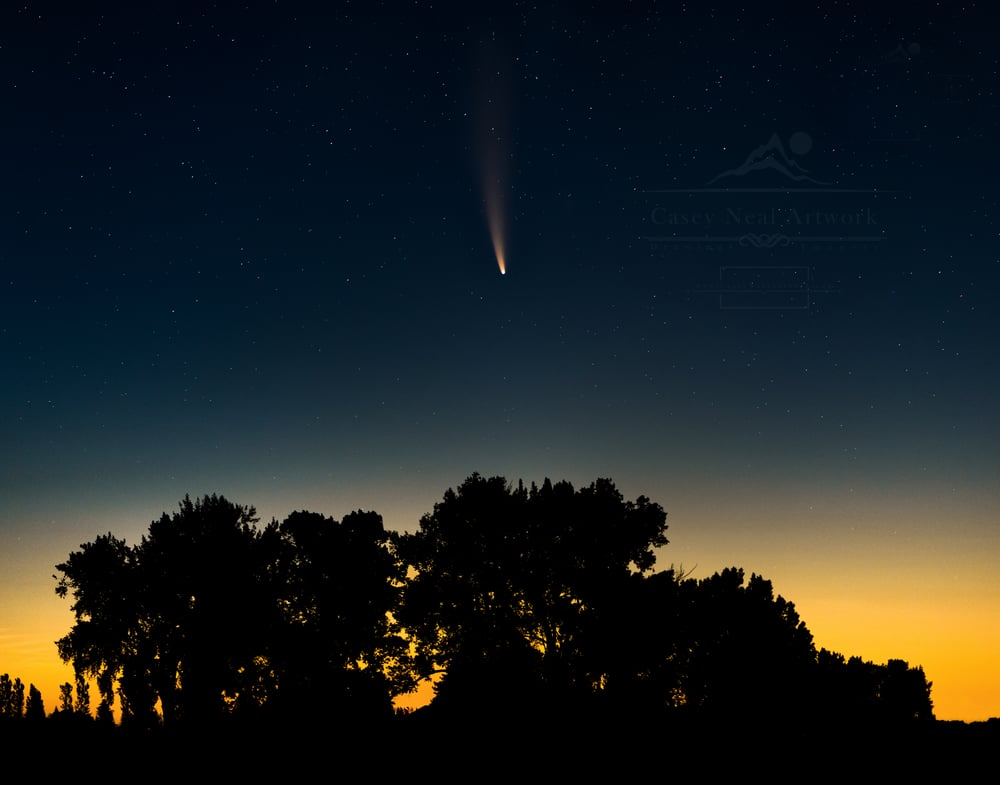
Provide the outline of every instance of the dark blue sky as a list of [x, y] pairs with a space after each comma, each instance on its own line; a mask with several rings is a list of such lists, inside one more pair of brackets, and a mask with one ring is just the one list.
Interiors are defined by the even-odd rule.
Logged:
[[[356, 507], [375, 508], [395, 527], [413, 526], [446, 489], [474, 471], [530, 480], [614, 478], [627, 495], [649, 494], [670, 512], [671, 561], [761, 566], [791, 598], [832, 587], [817, 578], [830, 551], [864, 563], [872, 541], [828, 540], [831, 531], [908, 532], [895, 569], [912, 581], [934, 560], [967, 565], [996, 594], [998, 544], [997, 365], [997, 50], [981, 12], [910, 5], [902, 16], [848, 3], [826, 12], [804, 7], [741, 11], [635, 3], [514, 4], [485, 18], [459, 5], [366, 4], [334, 11], [287, 4], [91, 11], [30, 3], [1, 13], [0, 35], [3, 159], [0, 195], [0, 493], [7, 503], [0, 530], [5, 573], [24, 577], [8, 587], [6, 634], [14, 635], [29, 583], [51, 604], [50, 565], [109, 527], [133, 538], [185, 494], [222, 493], [271, 517], [304, 507], [339, 516]], [[498, 189], [506, 208], [507, 276], [499, 276], [486, 219], [484, 187]], [[483, 184], [484, 158], [499, 153], [500, 179]], [[937, 505], [955, 519], [945, 554]]]

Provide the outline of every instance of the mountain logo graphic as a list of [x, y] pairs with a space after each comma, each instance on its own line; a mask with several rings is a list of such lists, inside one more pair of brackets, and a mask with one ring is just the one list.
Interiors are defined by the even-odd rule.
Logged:
[[820, 181], [809, 175], [808, 170], [802, 167], [793, 156], [804, 156], [812, 147], [812, 138], [804, 132], [796, 132], [789, 137], [788, 148], [793, 155], [789, 155], [781, 139], [774, 132], [767, 143], [754, 149], [739, 167], [722, 172], [706, 184], [712, 185], [727, 178], [744, 177], [756, 172], [769, 171], [776, 172], [792, 182], [801, 183], [809, 183], [820, 186], [828, 186], [832, 183]]

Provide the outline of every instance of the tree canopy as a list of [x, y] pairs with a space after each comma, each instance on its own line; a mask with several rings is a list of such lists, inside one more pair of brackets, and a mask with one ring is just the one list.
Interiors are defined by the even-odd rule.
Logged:
[[[471, 712], [538, 713], [610, 709], [636, 716], [756, 717], [772, 724], [793, 718], [839, 722], [861, 716], [892, 723], [933, 718], [930, 688], [922, 670], [898, 659], [879, 665], [817, 649], [793, 604], [775, 593], [769, 580], [733, 567], [699, 580], [655, 566], [657, 551], [667, 544], [665, 511], [643, 495], [627, 501], [609, 479], [577, 489], [567, 482], [510, 485], [503, 477], [473, 476], [448, 491], [412, 532], [387, 533], [377, 512], [355, 511], [338, 520], [303, 510], [261, 527], [255, 511], [216, 495], [182, 500], [176, 513], [161, 515], [134, 546], [108, 532], [83, 545], [58, 566], [56, 593], [73, 599], [74, 626], [57, 643], [59, 654], [76, 669], [76, 708], [69, 682], [60, 692], [60, 714], [89, 713], [88, 679], [95, 679], [101, 699], [96, 715], [107, 723], [117, 697], [124, 722], [137, 727], [177, 723], [196, 727], [236, 716], [292, 723], [316, 716], [384, 718], [392, 715], [392, 700], [428, 677], [438, 677], [433, 705], [442, 716], [465, 717]], [[4, 676], [0, 681], [0, 717], [39, 716], [42, 697]]]
[[473, 695], [482, 690], [509, 698], [530, 691], [588, 691], [594, 678], [583, 642], [599, 610], [636, 574], [653, 569], [656, 548], [667, 544], [665, 514], [660, 506], [643, 497], [629, 503], [609, 480], [599, 480], [577, 491], [567, 482], [512, 487], [501, 477], [486, 478], [474, 473], [456, 490], [448, 490], [433, 512], [423, 517], [418, 531], [395, 538], [396, 549], [411, 570], [398, 615], [402, 624], [418, 643], [424, 674], [445, 671], [440, 694]]
[[279, 526], [271, 554], [270, 579], [280, 612], [277, 631], [267, 664], [278, 676], [278, 700], [286, 710], [305, 710], [320, 697], [325, 711], [391, 712], [390, 697], [413, 689], [408, 645], [399, 634], [392, 616], [405, 571], [388, 545], [389, 536], [378, 513], [358, 511], [345, 516], [340, 523], [316, 513], [294, 512]]
[[107, 533], [84, 545], [61, 564], [56, 593], [74, 598], [75, 625], [57, 644], [61, 658], [72, 663], [79, 674], [95, 677], [105, 706], [113, 705], [116, 690], [121, 699], [124, 719], [142, 725], [158, 722], [157, 705], [164, 721], [206, 722], [231, 714], [253, 714], [279, 705], [301, 707], [306, 697], [332, 705], [361, 696], [391, 712], [391, 697], [409, 684], [399, 671], [406, 646], [392, 632], [391, 612], [401, 574], [377, 513], [357, 512], [340, 522], [311, 513], [294, 512], [284, 523], [258, 527], [255, 511], [214, 495], [193, 501], [185, 497], [176, 513], [153, 521], [139, 544], [131, 546]]

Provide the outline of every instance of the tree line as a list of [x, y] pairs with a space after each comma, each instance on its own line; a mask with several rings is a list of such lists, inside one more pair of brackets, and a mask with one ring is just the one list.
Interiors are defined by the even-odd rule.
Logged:
[[0, 722], [23, 718], [30, 721], [44, 719], [46, 715], [41, 694], [34, 684], [29, 684], [27, 698], [25, 694], [25, 685], [18, 676], [12, 680], [8, 673], [0, 674]]
[[[108, 532], [83, 545], [58, 566], [56, 593], [71, 600], [76, 623], [57, 643], [59, 654], [77, 673], [77, 712], [90, 705], [87, 680], [97, 685], [99, 715], [107, 720], [116, 704], [124, 726], [194, 726], [227, 720], [291, 723], [321, 707], [325, 717], [358, 720], [393, 717], [393, 701], [429, 678], [436, 683], [428, 712], [437, 717], [586, 715], [591, 714], [721, 720], [738, 716], [773, 722], [871, 721], [904, 722], [933, 719], [931, 687], [922, 670], [898, 659], [881, 665], [817, 648], [793, 604], [774, 592], [771, 582], [733, 567], [699, 580], [672, 568], [655, 570], [656, 550], [666, 545], [666, 512], [644, 496], [627, 501], [609, 479], [577, 489], [567, 482], [511, 485], [503, 478], [472, 475], [456, 489], [449, 489], [413, 532], [389, 532], [376, 512], [354, 511], [339, 521], [313, 512], [294, 511], [283, 521], [261, 525], [254, 510], [215, 495], [181, 501], [178, 512], [157, 519], [134, 546]], [[8, 681], [0, 681], [0, 714], [18, 715], [10, 706]], [[74, 711], [69, 683], [61, 696], [61, 711]]]

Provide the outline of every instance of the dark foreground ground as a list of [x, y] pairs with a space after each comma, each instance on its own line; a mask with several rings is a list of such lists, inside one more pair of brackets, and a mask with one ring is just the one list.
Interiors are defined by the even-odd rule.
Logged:
[[20, 760], [43, 781], [66, 778], [69, 772], [94, 771], [116, 781], [173, 782], [206, 778], [232, 780], [294, 782], [338, 779], [409, 782], [550, 781], [666, 781], [750, 777], [750, 782], [874, 782], [992, 782], [1000, 746], [1000, 720], [983, 723], [926, 722], [900, 726], [802, 727], [755, 723], [751, 716], [719, 722], [679, 722], [639, 723], [629, 718], [513, 718], [445, 719], [418, 713], [378, 724], [325, 723], [322, 717], [296, 727], [227, 727], [201, 730], [140, 732], [121, 728], [57, 727], [47, 722], [31, 727], [0, 727], [0, 752], [8, 763]]

